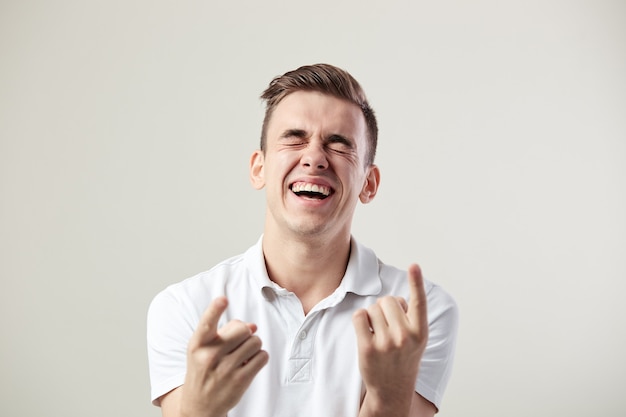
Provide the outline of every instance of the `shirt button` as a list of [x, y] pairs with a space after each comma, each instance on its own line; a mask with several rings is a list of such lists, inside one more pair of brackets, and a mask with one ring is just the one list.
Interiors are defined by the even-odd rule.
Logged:
[[303, 340], [307, 337], [307, 332], [304, 330], [300, 332], [299, 337], [302, 341]]

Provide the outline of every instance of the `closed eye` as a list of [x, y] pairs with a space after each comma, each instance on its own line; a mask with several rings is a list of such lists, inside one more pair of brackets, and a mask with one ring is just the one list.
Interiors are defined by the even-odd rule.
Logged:
[[336, 151], [343, 152], [348, 152], [352, 151], [354, 147], [352, 141], [345, 137], [340, 135], [335, 134], [330, 136], [327, 141], [328, 145], [327, 146], [332, 149]]
[[298, 129], [289, 129], [284, 132], [280, 137], [280, 142], [286, 145], [300, 145], [306, 143], [307, 139], [307, 134], [304, 130]]

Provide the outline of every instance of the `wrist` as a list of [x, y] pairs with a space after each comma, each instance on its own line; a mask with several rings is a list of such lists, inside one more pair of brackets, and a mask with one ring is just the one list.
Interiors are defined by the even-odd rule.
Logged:
[[228, 417], [226, 413], [218, 413], [210, 411], [203, 410], [197, 409], [190, 409], [185, 407], [182, 403], [180, 409], [179, 417]]
[[366, 391], [359, 413], [358, 417], [378, 417], [401, 416], [408, 416], [411, 406], [413, 390], [406, 395], [398, 395], [398, 392], [394, 395], [387, 395], [380, 393], [375, 393], [371, 391]]

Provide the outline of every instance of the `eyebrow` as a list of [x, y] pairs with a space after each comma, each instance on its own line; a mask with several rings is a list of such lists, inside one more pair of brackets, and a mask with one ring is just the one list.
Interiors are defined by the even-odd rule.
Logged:
[[280, 137], [283, 138], [295, 137], [300, 138], [306, 138], [308, 133], [304, 130], [300, 129], [288, 129], [284, 131]]

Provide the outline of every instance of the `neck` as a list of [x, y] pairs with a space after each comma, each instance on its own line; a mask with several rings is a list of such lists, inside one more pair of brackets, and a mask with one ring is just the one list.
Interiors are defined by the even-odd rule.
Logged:
[[292, 292], [300, 299], [305, 315], [320, 301], [333, 293], [340, 284], [346, 269], [350, 253], [350, 235], [335, 238], [305, 237], [293, 237], [289, 238], [274, 235], [266, 231], [263, 238], [263, 252], [268, 273], [271, 280], [287, 290]]

